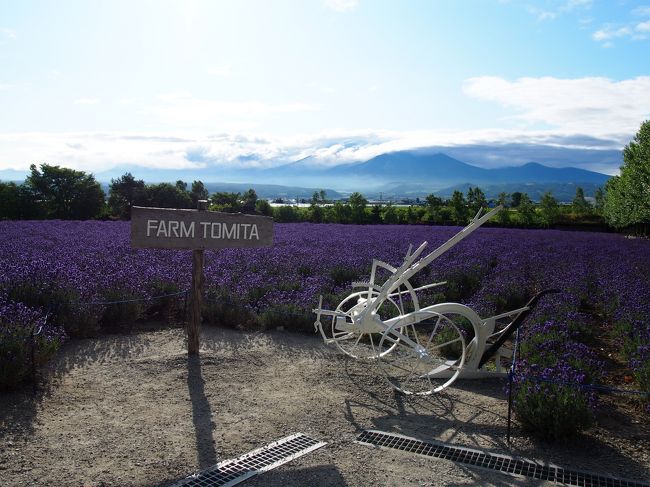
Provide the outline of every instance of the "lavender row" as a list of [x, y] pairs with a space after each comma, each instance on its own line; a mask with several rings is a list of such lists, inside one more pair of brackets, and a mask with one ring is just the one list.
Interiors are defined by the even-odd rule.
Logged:
[[[536, 328], [550, 322], [567, 331], [570, 343], [580, 343], [596, 322], [621, 337], [630, 362], [641, 382], [650, 364], [649, 338], [650, 264], [645, 256], [650, 254], [650, 241], [609, 234], [482, 228], [432, 264], [415, 278], [423, 283], [446, 280], [450, 282], [443, 296], [428, 295], [430, 299], [453, 299], [465, 302], [485, 315], [520, 305], [535, 291], [549, 287], [561, 289], [561, 294], [545, 299], [527, 329], [533, 337]], [[0, 287], [11, 300], [27, 301], [27, 295], [32, 294], [32, 302], [44, 312], [61, 300], [67, 300], [68, 316], [87, 316], [91, 321], [106, 311], [96, 303], [125, 298], [148, 298], [185, 289], [190, 285], [191, 255], [189, 251], [157, 250], [137, 250], [130, 247], [129, 223], [124, 222], [0, 222]], [[409, 243], [417, 245], [426, 240], [432, 249], [444, 242], [457, 231], [458, 227], [317, 225], [301, 224], [276, 225], [274, 247], [262, 249], [228, 249], [218, 252], [206, 251], [206, 279], [208, 295], [246, 307], [255, 316], [277, 308], [308, 316], [321, 293], [330, 307], [348, 292], [350, 281], [367, 278], [373, 257], [395, 265], [401, 263]], [[33, 298], [34, 294], [45, 297], [39, 302]]]

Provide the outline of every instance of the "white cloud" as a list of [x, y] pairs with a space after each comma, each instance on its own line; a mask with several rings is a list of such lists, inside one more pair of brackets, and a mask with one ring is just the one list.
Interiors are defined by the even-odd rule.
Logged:
[[74, 100], [73, 104], [78, 105], [95, 105], [99, 103], [101, 101], [97, 98], [79, 98], [75, 100]]
[[646, 17], [646, 16], [650, 17], [650, 5], [645, 5], [647, 6], [640, 6], [633, 9], [632, 14], [638, 16], [642, 17]]
[[130, 97], [125, 97], [120, 99], [119, 98], [118, 102], [123, 105], [132, 105], [139, 101], [139, 99], [138, 98]]
[[639, 32], [650, 32], [650, 20], [648, 21], [642, 22], [636, 25], [635, 30]]
[[258, 118], [280, 113], [288, 113], [312, 111], [318, 110], [318, 106], [308, 103], [297, 102], [283, 103], [270, 103], [255, 101], [234, 102], [209, 99], [197, 98], [187, 94], [167, 94], [159, 96], [159, 103], [146, 109], [148, 113], [153, 114], [158, 120], [178, 126], [193, 128], [225, 129], [238, 131], [245, 130], [251, 130], [258, 126]]
[[130, 134], [77, 133], [17, 133], [13, 134], [0, 134], [0, 169], [26, 170], [35, 161], [58, 164], [75, 169], [96, 172], [105, 171], [117, 166], [134, 164], [148, 167], [164, 169], [201, 167], [201, 165], [185, 159], [185, 145], [167, 141], [163, 138], [151, 138], [147, 133], [134, 137]]
[[[604, 43], [603, 47], [611, 47], [613, 39], [620, 38], [629, 38], [633, 40], [645, 40], [650, 38], [650, 20], [645, 21], [638, 21], [615, 24], [608, 23], [592, 34], [592, 38], [596, 41]], [[650, 7], [643, 7], [634, 10], [632, 13], [638, 16], [650, 16]]]
[[11, 83], [1, 83], [0, 81], [0, 91], [4, 90], [8, 90], [12, 89], [16, 87], [16, 85]]
[[634, 29], [629, 26], [615, 27], [608, 25], [603, 28], [598, 30], [592, 34], [592, 38], [597, 41], [608, 41], [615, 38], [627, 37], [633, 34]]
[[212, 76], [219, 77], [227, 77], [233, 74], [231, 66], [226, 65], [222, 65], [218, 66], [211, 66], [206, 69], [207, 73]]
[[562, 15], [573, 12], [579, 9], [582, 10], [586, 10], [591, 8], [594, 0], [565, 0], [560, 2], [552, 2], [552, 8], [548, 9], [544, 9], [531, 5], [528, 6], [528, 12], [536, 17], [540, 21], [554, 20]]
[[[138, 168], [161, 169], [202, 170], [211, 168], [272, 167], [308, 157], [313, 165], [332, 165], [367, 160], [383, 153], [429, 147], [464, 148], [471, 146], [502, 147], [507, 144], [521, 144], [534, 149], [526, 149], [527, 154], [539, 154], [552, 148], [567, 148], [597, 153], [605, 149], [618, 150], [631, 139], [631, 133], [617, 138], [598, 138], [558, 131], [485, 130], [456, 132], [421, 130], [406, 132], [374, 131], [344, 132], [340, 131], [291, 137], [266, 137], [240, 134], [198, 135], [194, 133], [17, 133], [0, 134], [0, 170], [12, 169], [25, 172], [34, 161], [56, 164], [97, 174], [117, 168], [126, 168], [137, 175]], [[597, 168], [614, 173], [620, 164], [618, 160], [609, 167]], [[509, 156], [498, 165], [511, 165], [515, 159]], [[474, 150], [484, 155], [486, 150], [479, 148]], [[572, 166], [583, 162], [570, 160]]]
[[528, 11], [537, 18], [538, 21], [554, 20], [558, 15], [558, 13], [554, 11], [543, 10], [533, 6], [529, 6]]
[[309, 88], [318, 91], [321, 93], [328, 94], [332, 94], [336, 93], [336, 89], [329, 85], [320, 83], [321, 82], [311, 82], [307, 84], [308, 89]]
[[356, 0], [324, 0], [325, 5], [329, 8], [339, 12], [345, 12], [353, 10], [358, 7], [360, 1]]
[[17, 38], [15, 31], [12, 29], [4, 28], [0, 28], [0, 37], [2, 37], [6, 39], [10, 39], [12, 40]]
[[497, 77], [482, 76], [466, 80], [463, 87], [464, 93], [472, 97], [484, 100], [497, 102], [518, 112], [511, 118], [530, 124], [542, 123], [561, 131], [596, 135], [634, 133], [643, 120], [650, 118], [650, 75], [616, 82], [606, 78], [594, 77], [571, 79], [560, 79], [551, 77], [533, 78], [522, 78], [512, 81]]

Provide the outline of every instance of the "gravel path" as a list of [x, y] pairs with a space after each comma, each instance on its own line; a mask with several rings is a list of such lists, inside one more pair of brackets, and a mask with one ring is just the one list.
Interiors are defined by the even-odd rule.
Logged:
[[31, 387], [0, 396], [0, 485], [5, 486], [162, 486], [228, 458], [232, 458], [298, 431], [329, 443], [323, 448], [246, 482], [250, 486], [323, 485], [380, 486], [441, 485], [544, 485], [549, 484], [458, 465], [448, 461], [358, 445], [354, 441], [362, 429], [375, 429], [534, 459], [570, 468], [639, 479], [650, 479], [650, 435], [647, 426], [633, 416], [606, 414], [592, 430], [564, 444], [549, 444], [530, 439], [514, 424], [512, 445], [506, 444], [506, 404], [502, 381], [459, 381], [446, 392], [428, 398], [409, 398], [394, 393], [375, 368], [344, 358], [313, 337], [285, 333], [245, 334], [231, 330], [208, 328], [203, 331], [201, 359], [187, 360], [182, 328], [75, 341], [67, 344], [51, 369], [47, 387], [33, 396]]

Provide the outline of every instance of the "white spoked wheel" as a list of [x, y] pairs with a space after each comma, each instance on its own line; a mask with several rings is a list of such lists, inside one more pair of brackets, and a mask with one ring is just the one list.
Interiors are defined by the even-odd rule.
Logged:
[[[379, 348], [392, 346], [391, 353], [382, 355], [379, 360], [380, 368], [393, 388], [405, 394], [424, 395], [440, 392], [454, 382], [460, 373], [466, 358], [466, 342], [461, 331], [461, 321], [466, 319], [460, 314], [428, 312], [416, 313], [416, 322], [408, 325], [398, 322], [389, 327], [379, 340]], [[409, 321], [413, 321], [413, 317], [409, 317]]]
[[[384, 342], [384, 346], [380, 345], [382, 334], [386, 329], [378, 327], [369, 331], [362, 331], [360, 327], [355, 324], [354, 318], [365, 309], [368, 295], [368, 290], [353, 293], [346, 297], [335, 310], [346, 315], [332, 318], [331, 329], [331, 335], [334, 342], [341, 351], [350, 357], [363, 360], [374, 359], [385, 355], [395, 348], [395, 343]], [[377, 311], [377, 315], [383, 320], [392, 317], [400, 315], [400, 307], [391, 299], [387, 299]], [[377, 296], [378, 292], [372, 291], [371, 299]]]

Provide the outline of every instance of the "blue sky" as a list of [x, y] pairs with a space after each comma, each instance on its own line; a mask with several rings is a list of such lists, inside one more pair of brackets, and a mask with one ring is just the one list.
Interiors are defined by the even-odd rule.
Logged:
[[[281, 164], [309, 156], [317, 163], [330, 164], [362, 160], [386, 151], [431, 146], [495, 145], [513, 143], [594, 151], [623, 147], [650, 113], [650, 1], [584, 0], [509, 1], [505, 0], [412, 1], [351, 0], [167, 1], [0, 1], [0, 171], [25, 171], [32, 162], [47, 162], [104, 174], [114, 168], [168, 168], [191, 169]], [[619, 164], [590, 160], [584, 167], [615, 174]], [[521, 164], [523, 160], [500, 160], [494, 165]], [[467, 162], [490, 165], [488, 157]], [[526, 157], [535, 160], [534, 147]]]

